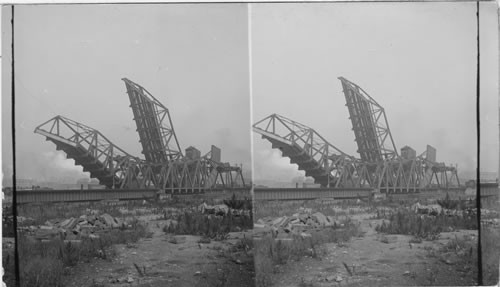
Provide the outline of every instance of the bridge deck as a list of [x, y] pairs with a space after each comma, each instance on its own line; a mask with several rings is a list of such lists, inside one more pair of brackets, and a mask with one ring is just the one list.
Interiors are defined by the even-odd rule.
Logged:
[[[73, 202], [90, 201], [113, 200], [133, 200], [157, 197], [158, 189], [93, 189], [79, 190], [75, 189], [73, 190], [16, 190], [18, 204], [42, 202]], [[220, 188], [207, 189], [203, 188], [174, 188], [165, 190], [165, 194], [181, 195], [213, 193], [227, 190], [230, 191], [250, 191], [250, 187], [243, 187], [239, 188], [226, 189]]]

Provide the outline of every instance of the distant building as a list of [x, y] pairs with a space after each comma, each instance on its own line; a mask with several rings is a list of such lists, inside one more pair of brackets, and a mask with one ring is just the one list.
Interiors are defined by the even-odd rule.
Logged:
[[403, 146], [405, 147], [401, 148], [401, 157], [404, 159], [415, 159], [416, 157], [416, 151], [412, 148], [408, 146]]
[[20, 178], [16, 178], [16, 189], [20, 190], [25, 189], [33, 189], [33, 187], [37, 185], [37, 183], [34, 179]]
[[201, 156], [201, 152], [199, 150], [192, 146], [188, 146], [190, 147], [186, 148], [185, 153], [187, 158], [192, 160], [196, 160], [200, 158]]
[[498, 176], [499, 175], [495, 172], [480, 172], [480, 182], [485, 182], [483, 183], [490, 182], [497, 182]]

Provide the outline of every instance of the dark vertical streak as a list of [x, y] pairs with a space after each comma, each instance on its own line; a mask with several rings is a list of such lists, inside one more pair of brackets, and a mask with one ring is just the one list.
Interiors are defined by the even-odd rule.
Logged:
[[15, 150], [16, 146], [15, 141], [15, 80], [14, 50], [14, 4], [11, 7], [11, 26], [12, 30], [11, 41], [11, 95], [12, 100], [11, 111], [12, 144], [13, 173], [13, 222], [15, 245], [14, 255], [15, 259], [15, 268], [16, 286], [20, 286], [20, 279], [19, 260], [18, 247], [17, 224], [17, 202], [16, 179], [16, 155]]
[[477, 1], [477, 14], [476, 12], [477, 20], [477, 66], [476, 89], [476, 111], [477, 133], [477, 157], [476, 180], [476, 204], [477, 214], [478, 236], [478, 277], [478, 285], [483, 285], [482, 262], [481, 230], [481, 208], [480, 185], [480, 47], [479, 10], [479, 1]]

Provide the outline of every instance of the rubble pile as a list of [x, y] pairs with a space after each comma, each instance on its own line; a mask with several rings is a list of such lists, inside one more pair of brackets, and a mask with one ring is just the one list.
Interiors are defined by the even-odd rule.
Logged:
[[125, 223], [118, 219], [106, 213], [101, 215], [93, 214], [87, 215], [83, 215], [78, 218], [74, 218], [72, 217], [61, 221], [57, 220], [52, 220], [46, 221], [44, 225], [36, 226], [20, 227], [19, 230], [27, 233], [36, 239], [44, 241], [59, 238], [63, 240], [75, 240], [82, 237], [99, 238], [98, 234], [114, 228], [119, 228], [125, 226]]
[[464, 211], [467, 215], [472, 215], [476, 214], [476, 212], [475, 208], [468, 208], [463, 210], [457, 209], [450, 209], [444, 208], [441, 206], [437, 204], [423, 205], [418, 202], [411, 206], [411, 210], [416, 213], [418, 214], [435, 216], [443, 214], [449, 216], [463, 216]]
[[291, 216], [284, 216], [273, 219], [271, 218], [259, 219], [254, 225], [254, 229], [263, 229], [263, 231], [272, 231], [274, 235], [294, 233], [303, 236], [307, 236], [303, 232], [310, 229], [331, 226], [337, 226], [342, 227], [343, 225], [335, 221], [333, 216], [325, 216], [323, 213], [319, 212], [312, 213], [312, 209], [300, 207], [298, 214], [297, 212]]
[[230, 214], [234, 216], [240, 216], [244, 215], [249, 216], [250, 214], [250, 210], [237, 209], [233, 209], [226, 205], [227, 204], [209, 205], [204, 202], [200, 205], [198, 206], [197, 210], [202, 213], [204, 214], [220, 216], [226, 216]]

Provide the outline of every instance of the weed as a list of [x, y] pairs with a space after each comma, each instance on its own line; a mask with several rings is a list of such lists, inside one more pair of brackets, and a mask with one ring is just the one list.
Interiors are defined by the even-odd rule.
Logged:
[[224, 204], [226, 204], [229, 208], [234, 209], [239, 209], [239, 210], [243, 209], [248, 210], [252, 210], [252, 202], [251, 198], [244, 197], [246, 198], [243, 199], [238, 199], [236, 198], [236, 194], [233, 193], [232, 197], [231, 198], [227, 200], [223, 200]]
[[206, 244], [211, 243], [211, 239], [208, 237], [204, 236], [198, 240], [198, 243], [201, 243]]
[[422, 243], [422, 238], [420, 237], [414, 237], [410, 239], [409, 242], [409, 243], [413, 243], [417, 244]]
[[400, 210], [396, 213], [391, 215], [389, 223], [383, 221], [381, 225], [377, 225], [375, 229], [376, 231], [391, 234], [401, 234], [410, 235], [429, 240], [436, 240], [441, 232], [457, 229], [477, 229], [477, 221], [475, 215], [467, 215], [465, 211], [463, 212], [462, 216], [454, 216], [452, 217], [441, 214], [434, 216], [419, 215], [407, 210]]
[[98, 282], [94, 279], [93, 279], [91, 284], [90, 287], [104, 287], [107, 286], [103, 283]]
[[456, 199], [451, 199], [449, 194], [447, 191], [446, 196], [443, 200], [438, 199], [437, 202], [440, 206], [446, 209], [454, 209], [465, 210], [468, 208], [474, 208], [475, 206], [475, 200], [469, 199], [471, 200], [460, 199], [462, 198]]
[[430, 286], [434, 286], [437, 278], [437, 271], [435, 269], [431, 269], [431, 270], [428, 277], [429, 284]]
[[499, 274], [500, 242], [498, 239], [500, 236], [500, 229], [497, 227], [487, 227], [481, 226], [481, 237], [483, 252], [482, 256], [483, 268], [483, 276], [485, 285], [494, 285], [498, 283]]
[[253, 241], [251, 238], [244, 237], [236, 242], [232, 249], [237, 252], [238, 251], [243, 251], [246, 253], [253, 249], [254, 242]]
[[312, 287], [314, 286], [312, 282], [306, 282], [304, 278], [302, 277], [301, 276], [301, 280], [299, 284], [299, 287]]
[[181, 235], [200, 235], [215, 240], [223, 240], [227, 238], [229, 232], [239, 231], [242, 229], [251, 229], [253, 226], [253, 221], [251, 215], [244, 215], [238, 216], [230, 213], [225, 216], [206, 215], [199, 212], [184, 211], [184, 213], [179, 215], [176, 220], [178, 224], [172, 224], [164, 227], [163, 232]]
[[388, 244], [389, 242], [389, 240], [387, 236], [383, 235], [382, 237], [381, 235], [380, 241], [383, 243]]
[[105, 259], [109, 259], [115, 256], [116, 251], [113, 247], [113, 244], [135, 242], [146, 235], [146, 229], [142, 224], [136, 223], [132, 223], [133, 229], [127, 230], [121, 230], [115, 229], [99, 235], [97, 239], [83, 238], [78, 242], [65, 242], [60, 239], [47, 242], [42, 242], [27, 238], [24, 234], [20, 234], [18, 242], [18, 246], [21, 271], [21, 286], [63, 286], [63, 274], [62, 270], [66, 267], [74, 266], [81, 262], [89, 262], [95, 258]]
[[42, 258], [41, 256], [31, 256], [29, 260], [25, 260], [22, 264], [20, 269], [20, 286], [38, 286], [45, 287], [53, 286], [55, 287], [64, 286], [62, 279], [63, 275], [61, 271], [63, 268], [63, 263], [55, 257]]
[[331, 227], [312, 232], [311, 236], [303, 237], [297, 234], [293, 234], [291, 240], [276, 240], [270, 233], [254, 242], [255, 248], [254, 253], [254, 257], [256, 269], [256, 286], [268, 286], [272, 284], [272, 274], [277, 270], [277, 266], [285, 264], [290, 261], [297, 261], [306, 256], [311, 256], [312, 258], [321, 259], [324, 255], [326, 251], [324, 244], [329, 243], [347, 242], [351, 238], [360, 234], [359, 226], [348, 220], [344, 222], [344, 228], [333, 228]]

